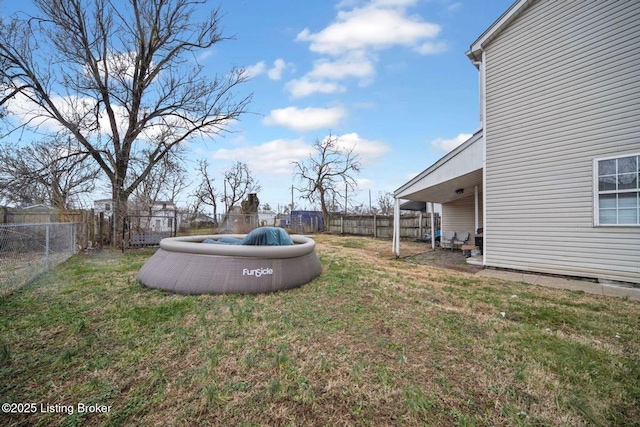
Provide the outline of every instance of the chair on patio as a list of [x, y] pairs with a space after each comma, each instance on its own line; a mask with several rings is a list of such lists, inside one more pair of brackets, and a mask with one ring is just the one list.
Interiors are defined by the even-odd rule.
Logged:
[[460, 248], [468, 241], [470, 233], [468, 232], [456, 232], [455, 234], [455, 238], [453, 242], [453, 246], [456, 248]]
[[440, 243], [442, 248], [454, 249], [454, 241], [456, 236], [456, 232], [454, 231], [444, 231], [441, 235], [441, 239]]

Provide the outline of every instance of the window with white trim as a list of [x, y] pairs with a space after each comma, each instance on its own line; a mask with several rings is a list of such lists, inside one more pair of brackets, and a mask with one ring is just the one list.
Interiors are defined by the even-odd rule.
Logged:
[[596, 160], [597, 183], [596, 194], [597, 199], [596, 208], [596, 225], [640, 225], [640, 154], [614, 158], [600, 159]]

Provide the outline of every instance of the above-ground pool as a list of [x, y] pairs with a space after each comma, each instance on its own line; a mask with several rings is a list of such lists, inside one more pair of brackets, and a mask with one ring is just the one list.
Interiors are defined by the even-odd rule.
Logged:
[[294, 244], [282, 246], [263, 246], [212, 244], [201, 243], [207, 239], [217, 240], [227, 238], [242, 239], [245, 235], [227, 235], [192, 236], [161, 239], [159, 250], [143, 265], [137, 277], [145, 286], [176, 293], [189, 294], [265, 293], [294, 288], [309, 282], [319, 275], [322, 269], [320, 262], [315, 252], [315, 242], [310, 238], [300, 235], [290, 236]]

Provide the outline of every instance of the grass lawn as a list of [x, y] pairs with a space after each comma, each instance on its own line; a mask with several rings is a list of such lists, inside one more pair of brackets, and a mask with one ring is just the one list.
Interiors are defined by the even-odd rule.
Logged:
[[[357, 237], [317, 236], [317, 250], [325, 271], [318, 279], [296, 290], [267, 295], [178, 296], [144, 288], [136, 280], [137, 271], [153, 251], [147, 249], [123, 253], [108, 251], [77, 255], [13, 294], [0, 298], [0, 399], [2, 403], [36, 403], [35, 414], [0, 414], [1, 425], [185, 425], [247, 426], [252, 425], [426, 425], [441, 426], [640, 425], [640, 306], [638, 302], [475, 277], [471, 274], [393, 259], [389, 242]], [[110, 406], [107, 413], [78, 411], [78, 404]]]

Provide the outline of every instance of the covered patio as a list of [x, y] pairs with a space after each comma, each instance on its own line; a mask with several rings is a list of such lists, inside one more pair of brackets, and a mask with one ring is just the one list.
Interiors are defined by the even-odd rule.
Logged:
[[[442, 205], [442, 231], [469, 232], [469, 238], [468, 243], [474, 244], [479, 229], [483, 229], [484, 197], [483, 199], [484, 165], [485, 148], [482, 128], [462, 144], [444, 156], [428, 168], [399, 188], [394, 193], [395, 200], [393, 250], [396, 256], [400, 256], [400, 239], [399, 226], [400, 210], [426, 210], [428, 204], [429, 211], [433, 212], [435, 203]], [[431, 246], [435, 249], [435, 231], [432, 223], [431, 232]]]

